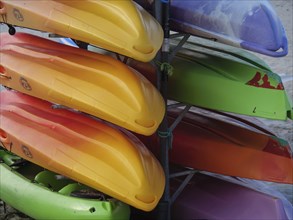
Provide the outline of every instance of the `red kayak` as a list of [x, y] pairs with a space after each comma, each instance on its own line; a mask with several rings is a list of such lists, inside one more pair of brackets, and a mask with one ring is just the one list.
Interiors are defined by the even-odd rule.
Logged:
[[0, 146], [24, 159], [51, 171], [67, 177], [101, 192], [144, 211], [149, 211], [155, 208], [161, 197], [165, 186], [165, 178], [162, 167], [159, 162], [154, 156], [138, 139], [123, 128], [114, 127], [104, 121], [90, 117], [82, 113], [73, 110], [56, 108], [49, 102], [18, 92], [12, 90], [8, 91], [0, 91]]
[[[293, 162], [291, 148], [287, 142], [274, 136], [252, 130], [248, 128], [209, 117], [193, 112], [188, 112], [182, 120], [173, 131], [173, 144], [170, 153], [170, 162], [192, 168], [221, 174], [266, 181], [293, 184]], [[159, 140], [157, 136], [147, 137], [140, 136], [140, 139], [154, 152], [158, 155], [159, 149]], [[170, 124], [175, 120], [179, 113], [179, 109], [168, 112], [168, 120]]]

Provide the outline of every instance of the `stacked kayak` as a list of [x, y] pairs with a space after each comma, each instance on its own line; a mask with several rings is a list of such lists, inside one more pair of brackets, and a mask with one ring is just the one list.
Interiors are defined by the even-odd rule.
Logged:
[[152, 210], [157, 204], [163, 192], [165, 183], [165, 179], [163, 171], [158, 161], [137, 138], [123, 130], [119, 130], [101, 121], [91, 118], [80, 113], [63, 109], [53, 109], [51, 103], [14, 91], [2, 91], [0, 94], [1, 103], [0, 112], [0, 140], [4, 148], [27, 160], [51, 171], [61, 174], [90, 187], [98, 190], [110, 196], [135, 207], [147, 211]]
[[164, 115], [164, 101], [157, 89], [139, 73], [116, 59], [103, 55], [60, 44], [52, 41], [35, 36], [23, 33], [18, 33], [13, 36], [3, 33], [1, 34], [0, 51], [1, 60], [0, 73], [1, 71], [0, 83], [8, 87], [39, 98], [82, 111], [144, 135], [150, 135], [155, 132], [161, 121]]
[[[193, 43], [178, 53], [171, 64], [175, 71], [169, 76], [168, 97], [162, 97], [154, 85], [157, 77], [155, 69], [147, 63], [155, 57], [163, 42], [163, 30], [157, 20], [143, 8], [150, 9], [151, 1], [137, 0], [138, 4], [131, 0], [119, 1], [114, 0], [100, 1], [54, 0], [48, 1], [0, 0], [0, 23], [8, 26], [10, 35], [4, 33], [0, 35], [0, 84], [8, 89], [0, 93], [0, 146], [5, 149], [0, 151], [0, 198], [17, 209], [34, 218], [91, 219], [131, 219], [130, 207], [149, 212], [157, 206], [163, 194], [166, 181], [163, 169], [155, 156], [159, 155], [159, 143], [165, 134], [158, 132], [160, 139], [155, 133], [162, 121], [166, 119], [171, 126], [180, 116], [181, 109], [165, 111], [165, 98], [204, 108], [278, 120], [292, 119], [292, 104], [288, 98], [280, 78], [262, 60], [247, 53], [239, 53], [241, 48], [275, 57], [287, 55], [287, 39], [283, 26], [268, 1], [198, 1], [170, 0], [170, 25], [172, 30], [215, 40], [226, 44], [226, 49]], [[251, 124], [234, 124], [193, 112], [188, 112], [174, 130], [169, 160], [181, 168], [196, 169], [227, 175], [280, 183], [293, 184], [293, 159], [289, 144], [284, 140]], [[172, 207], [173, 218], [234, 218], [265, 218], [288, 219], [281, 202], [276, 198], [219, 179], [197, 174]], [[93, 52], [68, 46], [29, 34], [15, 32], [15, 27], [47, 32], [87, 45], [97, 46], [97, 51]], [[181, 179], [176, 178], [171, 184], [171, 190], [181, 185]], [[123, 62], [108, 54], [113, 53], [118, 59], [125, 55]], [[207, 209], [212, 205], [214, 210]]]
[[130, 217], [130, 210], [129, 206], [112, 198], [107, 197], [101, 193], [87, 187], [58, 174], [46, 170], [36, 165], [23, 160], [21, 158], [11, 154], [4, 150], [0, 150], [0, 184], [1, 188], [0, 193], [0, 198], [4, 201], [20, 211], [36, 219], [85, 219], [115, 219], [128, 220]]
[[[2, 147], [43, 168], [71, 179], [114, 198], [119, 204], [124, 202], [138, 209], [149, 211], [155, 208], [163, 193], [165, 182], [164, 173], [158, 161], [136, 137], [127, 132], [124, 128], [143, 135], [151, 135], [156, 131], [163, 118], [165, 111], [165, 103], [157, 89], [144, 77], [134, 69], [111, 57], [67, 46], [29, 34], [15, 32], [15, 26], [53, 33], [97, 46], [107, 50], [143, 61], [151, 61], [161, 46], [163, 39], [163, 32], [159, 23], [140, 6], [132, 1], [83, 1], [81, 5], [79, 1], [8, 1], [0, 1], [0, 22], [8, 25], [10, 35], [2, 33], [0, 44], [0, 83], [10, 90], [1, 92], [0, 135]], [[116, 205], [102, 204], [107, 210], [112, 211]], [[63, 203], [65, 210], [75, 212], [75, 209]], [[119, 216], [123, 219], [129, 218], [129, 210]], [[29, 215], [36, 216], [33, 210], [22, 210]], [[85, 217], [81, 212], [74, 217], [81, 218]], [[16, 198], [13, 194], [9, 191], [6, 196]], [[64, 202], [70, 197], [63, 197]], [[45, 218], [52, 216], [45, 213]], [[17, 204], [11, 204], [21, 209]], [[89, 210], [95, 211], [94, 207]]]
[[[171, 0], [170, 15], [170, 28], [175, 31], [184, 32], [193, 35], [202, 37], [216, 41], [256, 52], [270, 56], [279, 57], [287, 55], [288, 51], [288, 44], [286, 34], [283, 26], [280, 20], [271, 4], [268, 0], [254, 1], [244, 0], [240, 1], [234, 0], [216, 0], [212, 1], [200, 0], [195, 1], [183, 0]], [[152, 1], [146, 0], [135, 0], [140, 4], [150, 11]]]
[[[195, 175], [175, 201], [172, 207], [172, 219], [180, 219], [184, 220], [191, 219], [238, 219], [236, 220], [251, 219], [265, 220], [269, 219], [288, 220], [292, 217], [288, 215], [287, 212], [292, 212], [293, 209], [286, 210], [285, 202], [282, 199], [272, 195], [254, 190], [243, 185], [240, 180], [228, 181], [225, 179], [209, 175], [205, 175], [200, 173]], [[183, 180], [177, 179], [172, 181], [171, 187], [175, 190], [182, 181]]]
[[[256, 128], [241, 123], [241, 126], [193, 112], [188, 112], [182, 120], [173, 131], [172, 148], [170, 151], [170, 162], [187, 167], [232, 176], [282, 183], [293, 184], [293, 161], [291, 149], [288, 143], [284, 140], [255, 130]], [[159, 152], [159, 138], [154, 135], [151, 137], [146, 137], [140, 136], [140, 138], [157, 156]], [[180, 113], [180, 110], [168, 110], [168, 116], [169, 126], [173, 123]]]
[[128, 56], [141, 61], [149, 61], [153, 59], [160, 48], [163, 40], [163, 32], [159, 23], [147, 12], [140, 6], [131, 0], [119, 1], [114, 0], [104, 1], [96, 1], [84, 0], [81, 5], [79, 0], [74, 0], [70, 1], [64, 0], [38, 1], [22, 0], [18, 1], [10, 0], [1, 0], [0, 15], [0, 22], [6, 24], [28, 28], [57, 34], [92, 44], [114, 52]]
[[[257, 117], [262, 117], [272, 119], [285, 120], [293, 117], [291, 100], [288, 97], [284, 88], [280, 77], [268, 69], [261, 68], [251, 61], [240, 57], [231, 59], [217, 54], [207, 53], [192, 49], [181, 49], [171, 63], [175, 71], [169, 76], [168, 85], [168, 98], [177, 101], [205, 108], [247, 115]], [[138, 70], [155, 84], [156, 73], [154, 68], [147, 64], [133, 60], [128, 64]]]

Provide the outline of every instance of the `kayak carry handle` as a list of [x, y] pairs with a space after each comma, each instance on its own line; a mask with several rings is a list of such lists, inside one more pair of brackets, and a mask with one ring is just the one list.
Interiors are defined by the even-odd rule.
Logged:
[[4, 130], [0, 128], [0, 147], [1, 147], [10, 152], [13, 144], [11, 140], [10, 142], [10, 139], [7, 134]]
[[8, 136], [6, 132], [2, 129], [0, 129], [0, 139], [1, 143], [8, 143], [9, 141], [8, 140]]
[[2, 78], [6, 79], [11, 80], [11, 77], [6, 75], [7, 74], [1, 73], [0, 74], [0, 78]]
[[0, 65], [0, 77], [2, 78], [11, 79], [11, 77], [6, 75], [5, 73], [6, 71], [4, 67], [5, 66]]

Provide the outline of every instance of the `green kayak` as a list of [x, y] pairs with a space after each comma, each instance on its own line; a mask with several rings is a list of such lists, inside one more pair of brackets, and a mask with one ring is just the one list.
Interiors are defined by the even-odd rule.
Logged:
[[[262, 59], [254, 54], [244, 49], [235, 47], [217, 42], [213, 42], [213, 41], [193, 36], [188, 38], [189, 39], [187, 43], [182, 46], [187, 49], [191, 49], [199, 51], [204, 51], [209, 53], [210, 54], [214, 54], [218, 56], [225, 57], [239, 62], [243, 61], [247, 64], [260, 68], [265, 70], [272, 71], [268, 64]], [[170, 43], [174, 46], [179, 44], [179, 39], [174, 38]]]
[[222, 57], [192, 50], [184, 50], [177, 55], [172, 64], [174, 67], [174, 72], [168, 83], [169, 87], [168, 96], [174, 100], [196, 105], [202, 107], [241, 114], [257, 117], [262, 117], [271, 119], [286, 120], [288, 117], [292, 119], [292, 104], [285, 91], [280, 77], [276, 74], [268, 70], [261, 69], [243, 60], [237, 61]]
[[18, 210], [35, 219], [61, 219], [80, 220], [93, 219], [97, 220], [101, 219], [105, 220], [116, 219], [126, 220], [130, 218], [130, 210], [129, 206], [115, 199], [110, 198], [103, 194], [55, 173], [46, 170], [36, 165], [23, 160], [19, 157], [11, 154], [4, 150], [0, 150], [0, 199]]
[[[185, 44], [188, 49], [184, 48], [179, 51], [171, 62], [173, 69], [173, 73], [169, 76], [167, 97], [169, 99], [205, 108], [257, 117], [281, 120], [285, 120], [293, 117], [292, 110], [292, 102], [288, 97], [282, 83], [281, 78], [277, 74], [272, 72], [268, 66], [254, 57], [250, 59], [247, 53], [237, 56], [232, 52], [225, 51], [222, 49], [213, 52], [199, 45], [193, 44]], [[128, 64], [138, 70], [155, 84], [155, 71], [145, 64], [131, 60]]]

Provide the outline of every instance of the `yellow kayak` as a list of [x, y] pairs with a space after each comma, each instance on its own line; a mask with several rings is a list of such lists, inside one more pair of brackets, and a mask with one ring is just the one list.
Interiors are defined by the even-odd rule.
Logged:
[[8, 87], [39, 98], [85, 112], [138, 133], [146, 135], [150, 135], [155, 132], [163, 117], [165, 109], [164, 101], [157, 89], [137, 71], [129, 67], [123, 63], [111, 57], [68, 46], [39, 37], [23, 33], [18, 33], [13, 36], [3, 32], [0, 36], [0, 55], [1, 59], [0, 74], [0, 83]]
[[0, 22], [8, 24], [57, 34], [92, 44], [133, 58], [145, 62], [152, 60], [162, 45], [163, 37], [163, 32], [159, 23], [146, 11], [140, 6], [131, 0], [101, 0], [97, 1], [87, 0], [37, 0], [33, 1], [29, 0], [1, 0], [0, 17]]
[[165, 176], [160, 164], [150, 151], [135, 137], [124, 129], [117, 129], [99, 120], [96, 120], [81, 113], [76, 112], [63, 109], [52, 109], [52, 103], [11, 90], [0, 92], [0, 140], [3, 147], [19, 156], [40, 166], [91, 187], [139, 209], [150, 211], [156, 206], [163, 192], [165, 184]]

